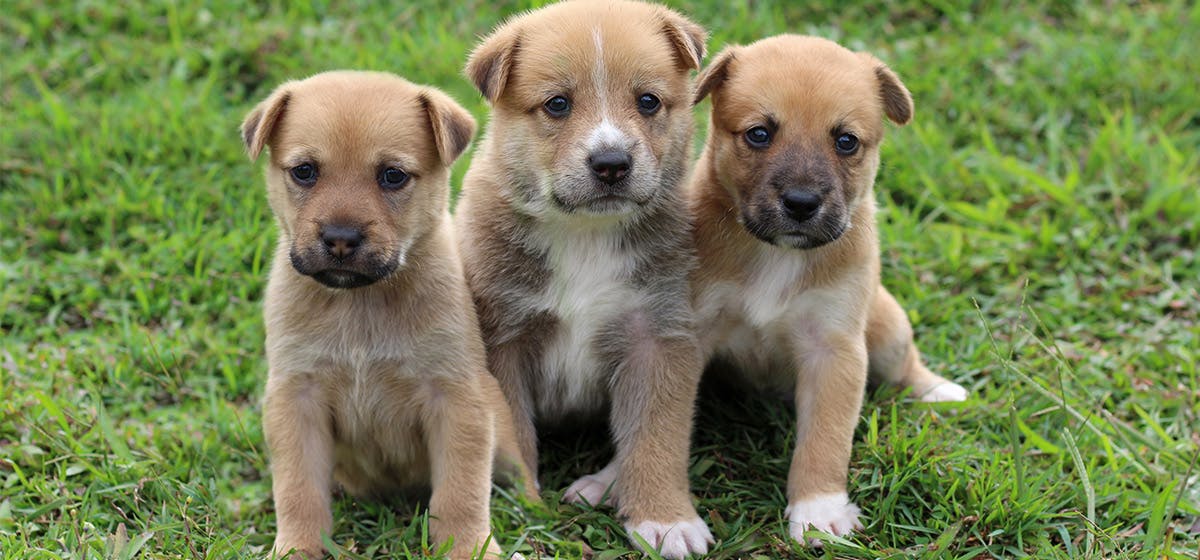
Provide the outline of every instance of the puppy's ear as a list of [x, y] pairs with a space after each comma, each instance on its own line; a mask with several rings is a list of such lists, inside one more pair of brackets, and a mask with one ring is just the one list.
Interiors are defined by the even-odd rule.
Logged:
[[463, 153], [473, 137], [476, 129], [476, 123], [470, 113], [447, 95], [437, 90], [426, 88], [419, 94], [418, 99], [429, 116], [434, 140], [437, 150], [443, 164], [448, 167]]
[[681, 66], [689, 70], [699, 70], [706, 52], [707, 31], [702, 27], [671, 10], [663, 8], [663, 31], [677, 51], [677, 56]]
[[914, 113], [914, 104], [910, 93], [895, 73], [885, 64], [870, 54], [857, 53], [872, 66], [879, 88], [879, 92], [885, 115], [896, 124], [904, 125], [911, 121]]
[[502, 94], [519, 48], [519, 34], [512, 24], [507, 24], [498, 29], [479, 43], [469, 57], [465, 69], [466, 75], [489, 102], [493, 103]]
[[697, 80], [697, 85], [693, 103], [698, 104], [707, 96], [718, 88], [727, 79], [731, 63], [735, 60], [739, 47], [735, 45], [729, 45], [716, 55], [706, 68], [701, 72]]
[[290, 95], [285, 85], [276, 89], [268, 98], [258, 104], [245, 118], [241, 126], [242, 137], [248, 154], [251, 161], [256, 160], [266, 145], [269, 138], [280, 117], [285, 111]]

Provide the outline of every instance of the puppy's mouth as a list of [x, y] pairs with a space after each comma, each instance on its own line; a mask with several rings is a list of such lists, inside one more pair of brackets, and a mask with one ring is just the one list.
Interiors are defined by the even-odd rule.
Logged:
[[379, 277], [354, 271], [333, 269], [329, 269], [320, 271], [310, 275], [316, 281], [330, 288], [343, 289], [350, 289], [362, 287], [370, 285], [379, 280]]
[[359, 262], [339, 262], [332, 259], [316, 257], [293, 251], [290, 256], [292, 266], [299, 273], [309, 277], [327, 287], [337, 289], [352, 289], [368, 286], [377, 282], [393, 273], [399, 265], [398, 260], [354, 259]]
[[629, 213], [644, 204], [644, 201], [637, 200], [623, 193], [602, 193], [592, 197], [581, 200], [567, 200], [555, 192], [552, 196], [554, 204], [565, 213], [578, 213], [596, 215], [621, 215]]
[[810, 229], [781, 231], [743, 215], [740, 221], [747, 232], [762, 241], [780, 247], [804, 250], [817, 248], [833, 242], [841, 238], [850, 227], [849, 223], [839, 222], [822, 227], [815, 227]]

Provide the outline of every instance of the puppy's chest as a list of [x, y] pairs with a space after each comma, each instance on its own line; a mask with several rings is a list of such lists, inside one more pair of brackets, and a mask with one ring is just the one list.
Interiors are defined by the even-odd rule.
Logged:
[[347, 376], [366, 374], [379, 364], [387, 363], [394, 369], [412, 368], [410, 362], [429, 350], [421, 348], [419, 339], [429, 325], [411, 320], [415, 314], [412, 303], [402, 296], [384, 292], [359, 292], [303, 293], [299, 299], [291, 291], [284, 289], [277, 290], [271, 286], [266, 307], [267, 352], [272, 370], [307, 372], [325, 372], [336, 370]]
[[382, 361], [366, 369], [343, 376], [334, 375], [328, 387], [336, 451], [335, 477], [353, 495], [389, 491], [428, 484], [429, 474], [427, 443], [420, 422], [423, 404], [428, 398], [429, 390], [425, 383], [392, 375], [394, 365]]
[[594, 234], [563, 236], [553, 240], [546, 253], [546, 262], [550, 275], [541, 301], [542, 309], [552, 314], [557, 320], [555, 333], [546, 343], [542, 358], [543, 384], [539, 401], [544, 409], [561, 406], [565, 409], [592, 408], [603, 400], [603, 384], [611, 373], [598, 355], [597, 339], [601, 332], [609, 330], [625, 315], [639, 306], [642, 299], [631, 281], [636, 262], [634, 254], [621, 246], [620, 239], [613, 235]]
[[277, 314], [268, 313], [268, 349], [271, 375], [300, 376], [309, 379], [327, 406], [337, 449], [337, 478], [354, 494], [401, 486], [407, 483], [410, 476], [418, 483], [424, 478], [426, 452], [419, 428], [420, 411], [434, 374], [429, 346], [421, 343], [420, 332], [399, 323], [400, 311], [379, 301], [374, 306], [341, 300], [337, 305], [322, 309], [308, 309], [301, 313], [288, 308]]
[[748, 263], [745, 280], [712, 282], [696, 301], [696, 310], [702, 343], [710, 357], [719, 356], [732, 362], [744, 376], [759, 378], [759, 385], [774, 386], [773, 377], [789, 376], [794, 358], [794, 342], [796, 335], [819, 319], [813, 316], [807, 295], [801, 287], [806, 270], [804, 261], [798, 259], [775, 261], [756, 259]]
[[803, 258], [775, 259], [768, 255], [760, 255], [750, 261], [743, 287], [730, 292], [729, 310], [741, 316], [748, 325], [758, 330], [771, 331], [786, 327], [794, 323], [802, 309], [805, 292], [804, 282], [806, 278], [809, 264]]

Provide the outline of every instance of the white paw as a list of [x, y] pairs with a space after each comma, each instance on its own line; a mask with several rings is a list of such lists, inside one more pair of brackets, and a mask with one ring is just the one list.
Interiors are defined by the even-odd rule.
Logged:
[[613, 485], [616, 478], [617, 470], [615, 460], [598, 472], [581, 477], [569, 486], [564, 495], [564, 499], [571, 503], [614, 506], [616, 501]]
[[946, 381], [933, 387], [920, 396], [920, 400], [924, 402], [958, 402], [965, 401], [968, 397], [968, 391], [960, 385], [949, 381]]
[[633, 534], [639, 535], [664, 558], [681, 559], [690, 554], [704, 554], [708, 552], [708, 545], [715, 542], [710, 530], [698, 516], [690, 520], [680, 521], [673, 523], [662, 523], [650, 521], [626, 525], [626, 529], [630, 534], [632, 541], [641, 549], [641, 543], [632, 538]]
[[800, 543], [820, 547], [822, 543], [817, 539], [805, 539], [804, 532], [810, 529], [816, 529], [837, 536], [843, 536], [863, 527], [858, 518], [861, 512], [857, 506], [850, 502], [846, 493], [820, 495], [816, 497], [791, 503], [784, 512], [789, 521], [789, 530], [791, 537]]

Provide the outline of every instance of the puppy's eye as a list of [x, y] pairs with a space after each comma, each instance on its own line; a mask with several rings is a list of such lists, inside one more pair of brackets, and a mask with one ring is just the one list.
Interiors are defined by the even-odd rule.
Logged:
[[646, 93], [640, 96], [637, 101], [639, 112], [646, 116], [654, 115], [661, 107], [661, 102], [659, 98], [651, 94]]
[[410, 175], [402, 170], [394, 167], [389, 167], [380, 172], [378, 178], [378, 183], [381, 188], [391, 190], [398, 189], [404, 186], [410, 180]]
[[571, 109], [571, 102], [564, 97], [560, 96], [555, 96], [544, 103], [544, 107], [547, 113], [552, 117], [559, 118], [567, 116]]
[[290, 173], [293, 179], [299, 184], [303, 186], [310, 186], [315, 184], [318, 174], [315, 165], [308, 163], [305, 163], [295, 166], [290, 169]]
[[746, 140], [751, 147], [758, 148], [765, 148], [769, 146], [771, 139], [771, 133], [767, 128], [760, 126], [749, 129], [745, 134]]
[[855, 153], [859, 146], [859, 139], [852, 134], [845, 133], [838, 136], [835, 141], [835, 148], [838, 153], [842, 155], [851, 155]]

